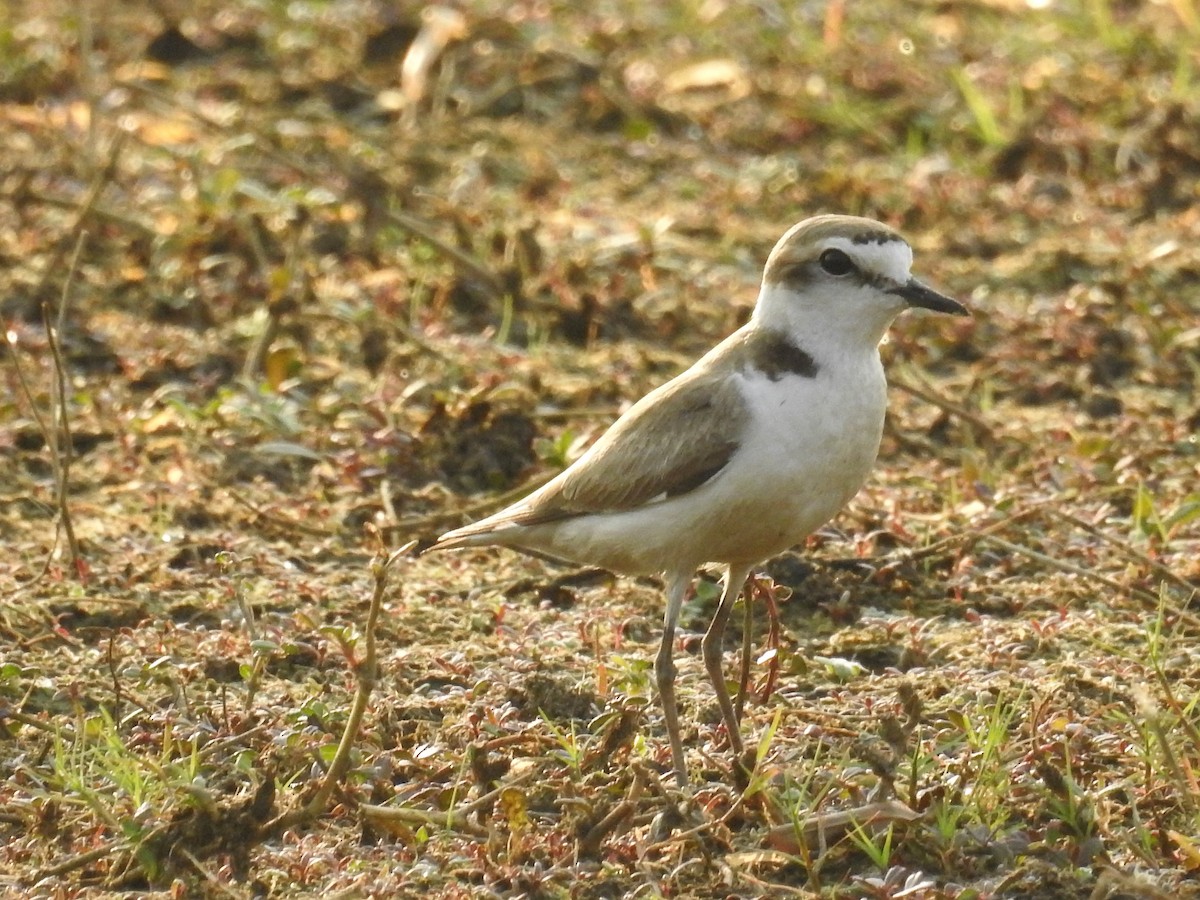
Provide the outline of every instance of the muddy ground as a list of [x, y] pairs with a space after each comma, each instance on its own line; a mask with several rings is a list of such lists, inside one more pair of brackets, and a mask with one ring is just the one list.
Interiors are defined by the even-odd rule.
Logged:
[[[197, 3], [190, 6], [47, 2], [0, 14], [0, 311], [7, 337], [0, 379], [0, 884], [13, 896], [1172, 898], [1200, 896], [1200, 625], [1195, 608], [1200, 576], [1200, 16], [1194, 3], [664, 3], [466, 2], [453, 8], [344, 2]], [[765, 568], [779, 596], [780, 648], [765, 653], [765, 611], [756, 610], [745, 732], [756, 750], [752, 774], [736, 774], [698, 651], [717, 591], [707, 574], [685, 608], [678, 685], [693, 788], [676, 792], [650, 668], [662, 613], [662, 586], [488, 550], [380, 561], [389, 552], [496, 509], [562, 469], [632, 401], [678, 372], [750, 315], [765, 254], [788, 225], [818, 211], [877, 216], [911, 238], [919, 275], [972, 306], [972, 320], [905, 316], [882, 348], [892, 381], [889, 425], [874, 478], [830, 526]], [[726, 657], [733, 674], [741, 642], [740, 615]]]

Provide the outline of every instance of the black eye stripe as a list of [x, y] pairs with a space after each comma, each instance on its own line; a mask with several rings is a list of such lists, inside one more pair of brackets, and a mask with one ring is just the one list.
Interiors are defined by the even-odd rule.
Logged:
[[831, 278], [839, 279], [843, 283], [852, 282], [885, 291], [895, 286], [893, 279], [887, 275], [859, 266], [847, 252], [836, 247], [828, 247], [819, 253], [805, 256], [798, 256], [786, 261], [778, 260], [767, 270], [766, 281], [773, 284], [779, 284], [793, 291], [802, 292], [828, 283]]
[[818, 260], [822, 269], [828, 274], [838, 277], [847, 275], [854, 271], [856, 267], [851, 259], [844, 251], [834, 248], [830, 248], [822, 252]]

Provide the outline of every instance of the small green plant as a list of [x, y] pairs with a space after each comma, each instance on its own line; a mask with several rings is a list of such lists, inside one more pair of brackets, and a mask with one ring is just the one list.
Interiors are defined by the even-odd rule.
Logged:
[[650, 697], [653, 691], [652, 684], [653, 665], [651, 661], [642, 657], [614, 654], [607, 659], [610, 688], [614, 691], [628, 697]]
[[957, 768], [954, 777], [959, 789], [939, 796], [930, 806], [927, 815], [934, 825], [935, 833], [948, 844], [967, 825], [980, 825], [990, 834], [999, 834], [1010, 818], [1010, 775], [1005, 760], [1005, 752], [1010, 751], [1015, 741], [1014, 723], [1024, 703], [1024, 693], [1014, 698], [998, 697], [985, 708], [977, 708], [974, 716], [954, 709], [946, 715], [954, 730], [945, 736], [945, 742], [925, 749], [916, 741], [910, 763], [910, 804], [915, 808], [921, 808], [921, 794], [928, 786], [917, 786], [918, 779], [927, 778], [932, 782], [944, 781], [950, 767]]
[[951, 75], [973, 118], [973, 130], [976, 136], [985, 146], [994, 147], [1002, 145], [1006, 139], [988, 97], [974, 82], [968, 73], [963, 69], [951, 71]]
[[1135, 534], [1151, 540], [1166, 541], [1167, 533], [1163, 525], [1162, 520], [1156, 509], [1154, 497], [1144, 483], [1139, 481], [1136, 488], [1131, 513], [1132, 527]]
[[1110, 0], [1091, 0], [1086, 4], [1091, 26], [1096, 37], [1111, 50], [1123, 53], [1130, 45], [1133, 36], [1129, 30], [1118, 25], [1114, 16]]
[[[789, 774], [785, 777], [782, 787], [778, 787], [772, 782], [760, 778], [752, 779], [746, 794], [750, 794], [752, 788], [760, 788], [764, 801], [787, 825], [796, 860], [808, 873], [809, 889], [819, 891], [821, 886], [821, 870], [828, 848], [824, 846], [823, 838], [815, 845], [809, 836], [807, 826], [836, 788], [832, 782], [823, 778], [823, 773], [833, 765], [824, 751], [826, 746], [818, 743], [816, 753], [805, 769], [803, 778], [796, 778]], [[767, 734], [760, 740], [757, 772], [763, 772], [762, 761], [765, 757], [765, 750], [773, 741], [776, 722], [781, 719], [778, 714]]]
[[867, 855], [873, 865], [881, 872], [886, 872], [890, 868], [892, 856], [892, 846], [895, 828], [893, 824], [889, 824], [886, 829], [881, 835], [875, 834], [856, 822], [852, 824], [848, 834], [850, 839], [860, 851]]
[[585, 748], [575, 730], [573, 723], [569, 732], [555, 725], [553, 721], [543, 712], [539, 711], [539, 715], [551, 733], [558, 745], [557, 749], [551, 751], [551, 756], [563, 762], [574, 775], [580, 775], [582, 768], [582, 764], [585, 754]]
[[754, 771], [750, 775], [747, 786], [743, 792], [743, 796], [752, 796], [766, 790], [769, 779], [765, 771], [764, 763], [781, 724], [783, 713], [782, 709], [777, 709], [770, 724], [763, 732], [756, 747]]
[[545, 465], [555, 468], [565, 468], [572, 463], [579, 454], [587, 439], [580, 436], [567, 427], [553, 439], [540, 438], [535, 440], [534, 450]]
[[1047, 761], [1039, 767], [1039, 773], [1048, 790], [1046, 810], [1055, 822], [1054, 829], [1073, 842], [1080, 843], [1091, 837], [1095, 831], [1095, 812], [1090, 796], [1078, 783], [1073, 776], [1069, 742], [1064, 741], [1062, 747], [1062, 772]]
[[84, 807], [117, 837], [126, 841], [147, 879], [156, 879], [163, 868], [148, 840], [162, 820], [163, 812], [191, 799], [194, 786], [202, 781], [203, 771], [199, 739], [178, 741], [171, 727], [165, 729], [157, 756], [132, 747], [106, 708], [93, 713], [78, 715], [73, 729], [54, 732], [48, 785], [62, 803]]

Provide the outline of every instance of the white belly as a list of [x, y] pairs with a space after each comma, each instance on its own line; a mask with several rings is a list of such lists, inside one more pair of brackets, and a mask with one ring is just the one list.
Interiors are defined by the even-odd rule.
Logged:
[[773, 382], [763, 376], [744, 380], [743, 394], [752, 411], [751, 425], [738, 451], [720, 475], [690, 493], [627, 512], [583, 517], [537, 528], [539, 547], [556, 555], [628, 573], [688, 572], [704, 562], [756, 564], [798, 543], [838, 513], [864, 483], [874, 463], [881, 438], [886, 405], [886, 384], [877, 352], [851, 366], [826, 367], [813, 378], [791, 376]]

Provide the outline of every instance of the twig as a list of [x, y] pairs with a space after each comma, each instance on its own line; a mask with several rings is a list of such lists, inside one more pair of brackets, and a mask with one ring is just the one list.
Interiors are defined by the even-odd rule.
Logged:
[[55, 505], [58, 519], [66, 536], [73, 568], [81, 580], [84, 573], [82, 557], [70, 513], [68, 499], [70, 471], [73, 460], [73, 443], [68, 412], [66, 387], [67, 381], [66, 365], [61, 349], [60, 338], [69, 302], [70, 292], [80, 255], [86, 239], [86, 232], [79, 231], [63, 291], [56, 322], [52, 324], [48, 304], [42, 304], [42, 317], [53, 365], [51, 400], [51, 426], [45, 435], [51, 454], [56, 484]]
[[[1161, 890], [1146, 878], [1125, 873], [1106, 864], [1101, 864], [1098, 869], [1099, 876], [1088, 900], [1106, 900], [1114, 896], [1126, 896], [1142, 898], [1146, 900], [1175, 900], [1176, 894]], [[1004, 879], [1004, 883], [1017, 883], [1020, 872], [1018, 871]]]
[[1021, 555], [1063, 572], [1080, 576], [1105, 585], [1120, 593], [1134, 592], [1158, 602], [1158, 598], [1143, 589], [1128, 586], [1078, 565], [1056, 558], [1024, 546], [1007, 541], [992, 535], [983, 535], [979, 539], [1017, 555]]
[[280, 527], [294, 530], [301, 533], [319, 537], [331, 537], [335, 533], [331, 530], [292, 519], [285, 516], [269, 512], [259, 506], [233, 489], [225, 487], [224, 491], [234, 501], [252, 512], [258, 519]]
[[502, 793], [530, 780], [535, 773], [528, 771], [505, 784], [468, 803], [444, 811], [362, 804], [359, 808], [366, 818], [379, 823], [426, 824], [449, 829], [456, 829], [481, 836], [487, 833], [466, 821], [467, 817], [494, 804]]
[[639, 858], [644, 859], [652, 853], [672, 845], [685, 842], [695, 837], [708, 832], [728, 822], [745, 805], [747, 798], [746, 793], [741, 793], [727, 811], [716, 819], [699, 824], [690, 829], [674, 834], [660, 841], [653, 843], [639, 851]]
[[115, 637], [117, 633], [117, 629], [110, 629], [107, 644], [106, 662], [113, 689], [113, 709], [112, 714], [114, 721], [121, 722], [121, 710], [123, 698], [115, 651]]
[[386, 519], [395, 522], [398, 518], [392, 499], [392, 487], [390, 478], [385, 477], [380, 480], [379, 489], [380, 502]]
[[[1195, 774], [1190, 764], [1184, 769], [1177, 757], [1158, 710], [1143, 687], [1134, 690], [1135, 702], [1147, 725], [1153, 732], [1164, 760], [1180, 788], [1179, 795], [1191, 814], [1195, 815], [1200, 789]], [[1153, 666], [1156, 678], [1165, 695], [1168, 705], [1178, 724], [1182, 725], [1194, 747], [1200, 747], [1200, 736], [1188, 715], [1175, 696], [1169, 680], [1156, 659]]]
[[99, 84], [99, 68], [97, 56], [95, 52], [95, 37], [93, 17], [93, 2], [83, 2], [78, 9], [77, 33], [80, 47], [79, 52], [81, 67], [80, 87], [87, 103], [87, 114], [88, 118], [84, 145], [86, 162], [90, 165], [94, 165], [96, 161], [97, 138], [101, 88]]
[[55, 878], [73, 871], [112, 854], [131, 849], [133, 845], [130, 841], [122, 839], [115, 842], [80, 853], [48, 868], [40, 870], [38, 877], [39, 881], [49, 878]]
[[[36, 297], [42, 297], [49, 281], [61, 272], [63, 260], [68, 246], [74, 245], [77, 259], [79, 243], [84, 234], [86, 222], [104, 189], [113, 178], [126, 137], [125, 132], [119, 132], [112, 141], [105, 166], [94, 177], [84, 198], [80, 205], [65, 239], [58, 246], [45, 267], [34, 295]], [[68, 273], [68, 284], [75, 273], [74, 262]]]
[[990, 437], [995, 433], [992, 426], [977, 414], [960, 405], [941, 397], [927, 383], [919, 387], [897, 376], [889, 376], [889, 382], [892, 386], [940, 409], [944, 412], [951, 414], [968, 422]]
[[[1195, 596], [1197, 589], [1168, 568], [1146, 557], [1082, 519], [1059, 509], [1046, 509], [1054, 500], [1048, 498], [1020, 509], [1007, 517], [977, 530], [954, 535], [921, 549], [899, 554], [884, 565], [908, 563], [941, 553], [953, 547], [965, 548], [980, 542], [989, 543], [1059, 570], [1101, 583], [1119, 592], [1156, 605], [1160, 603], [1160, 597], [1144, 588], [1127, 585], [1085, 568], [996, 537], [994, 533], [1002, 531], [1020, 520], [1035, 514], [1045, 514], [1058, 517], [1107, 542], [1128, 558], [1150, 568], [1162, 577], [1189, 592], [1189, 600]], [[1200, 627], [1200, 617], [1179, 606], [1174, 613], [1194, 627]]]
[[324, 813], [335, 789], [343, 780], [350, 766], [351, 756], [377, 677], [378, 664], [376, 642], [377, 624], [387, 583], [388, 570], [395, 561], [410, 552], [416, 542], [411, 542], [383, 557], [382, 552], [377, 554], [371, 565], [374, 586], [365, 627], [363, 657], [355, 667], [357, 686], [352, 707], [334, 757], [319, 787], [308, 803], [299, 808], [285, 812], [264, 826], [263, 834], [271, 834], [296, 825], [312, 821]]
[[620, 414], [620, 409], [616, 406], [610, 405], [606, 406], [580, 407], [539, 410], [535, 409], [527, 414], [530, 419], [551, 422], [571, 421], [576, 419], [593, 420], [612, 422], [616, 420]]
[[588, 831], [579, 842], [577, 848], [577, 856], [590, 857], [597, 853], [603, 840], [636, 811], [636, 802], [645, 788], [645, 777], [641, 769], [635, 768], [633, 772], [633, 779], [626, 796], [593, 826]]
[[[73, 567], [78, 577], [83, 575], [82, 558], [70, 514], [68, 502], [70, 468], [73, 460], [73, 445], [66, 399], [66, 367], [60, 344], [60, 335], [66, 320], [71, 288], [87, 233], [75, 227], [76, 240], [55, 323], [51, 323], [48, 305], [43, 303], [41, 308], [43, 324], [53, 364], [50, 397], [50, 421], [41, 415], [12, 340], [7, 342], [21, 389], [50, 453], [55, 479], [56, 530], [54, 540], [41, 572], [33, 579], [12, 593], [16, 593], [41, 580], [48, 572], [58, 546], [60, 532], [66, 534]], [[87, 205], [77, 218], [76, 226], [83, 222]], [[43, 286], [50, 271], [49, 267], [43, 277]], [[94, 202], [97, 191], [88, 202]]]
[[[0, 192], [0, 200], [5, 200], [14, 205], [35, 204], [61, 209], [77, 209], [79, 205], [76, 199], [69, 197], [62, 197], [31, 190], [20, 189], [15, 191]], [[138, 232], [142, 237], [153, 238], [158, 236], [158, 230], [151, 225], [124, 215], [98, 203], [94, 203], [90, 208], [90, 215], [125, 229]]]
[[735, 705], [735, 719], [742, 721], [746, 699], [750, 690], [753, 638], [753, 604], [756, 594], [762, 597], [768, 611], [768, 630], [764, 654], [771, 654], [768, 663], [768, 671], [760, 700], [764, 703], [770, 699], [778, 677], [779, 665], [780, 631], [779, 612], [776, 596], [776, 586], [769, 576], [752, 574], [747, 582], [744, 597], [743, 637], [739, 679], [739, 690]]
[[[743, 595], [744, 608], [743, 613], [743, 627], [739, 677], [739, 688], [735, 703], [735, 719], [741, 724], [743, 718], [747, 695], [749, 691], [753, 645], [753, 613], [754, 575], [752, 574]], [[735, 737], [730, 735], [731, 745]]]
[[32, 715], [5, 706], [0, 708], [0, 722], [10, 720], [42, 732], [49, 735], [60, 736], [67, 741], [73, 741], [77, 738], [73, 726], [53, 724], [42, 720]]
[[908, 563], [940, 554], [947, 550], [965, 545], [969, 546], [993, 533], [1004, 530], [1011, 525], [1039, 511], [1052, 500], [1047, 499], [1022, 508], [1000, 520], [978, 529], [955, 534], [920, 549], [904, 551], [889, 559], [885, 558], [884, 566]]
[[[1160, 602], [1160, 597], [1142, 588], [1121, 583], [1091, 570], [1014, 543], [986, 534], [982, 540], [1015, 554], [1024, 556], [1055, 569], [1103, 584], [1122, 594], [1133, 596], [1157, 606]], [[1177, 609], [1176, 614], [1195, 625], [1200, 623], [1198, 617]]]
[[1133, 549], [1128, 543], [1108, 534], [1093, 524], [1061, 509], [1055, 509], [1047, 512], [1079, 528], [1089, 534], [1107, 543], [1128, 559], [1151, 570], [1164, 580], [1169, 581], [1187, 592], [1189, 599], [1195, 595], [1199, 589], [1166, 566]]
[[812, 816], [800, 822], [792, 822], [771, 827], [764, 842], [775, 849], [795, 853], [803, 846], [826, 846], [831, 832], [837, 834], [853, 828], [864, 828], [874, 825], [916, 821], [921, 818], [921, 814], [898, 800], [888, 800], [863, 805], [849, 809], [827, 812]]
[[[468, 253], [443, 241], [434, 234], [425, 223], [405, 213], [389, 210], [386, 215], [391, 223], [428, 244], [448, 258], [461, 270], [465, 270], [483, 282], [484, 287], [495, 297], [504, 293], [499, 280], [490, 270]], [[317, 178], [316, 173], [306, 172], [309, 177]]]
[[[1174, 769], [1178, 781], [1188, 786], [1188, 804], [1194, 813], [1200, 793], [1197, 789], [1196, 778], [1191, 766], [1187, 767], [1188, 777], [1184, 778], [1166, 735], [1162, 733], [1162, 724], [1147, 692], [1141, 699], [1138, 706], [1144, 706], [1143, 713], [1151, 727], [1155, 729], [1163, 752]], [[1164, 693], [1168, 705], [1172, 713], [1185, 732], [1194, 749], [1200, 750], [1200, 730], [1192, 721], [1189, 710], [1176, 698], [1172, 683], [1163, 668], [1158, 654], [1150, 653], [1150, 660], [1157, 680]], [[1166, 595], [1165, 590], [1160, 597], [1158, 615], [1161, 623], [1166, 607]]]
[[176, 846], [173, 851], [182, 855], [205, 880], [213, 891], [219, 895], [240, 900], [245, 895], [234, 890], [222, 882], [204, 866], [202, 862], [190, 850], [182, 846]]
[[[58, 317], [52, 325], [48, 304], [42, 304], [42, 324], [54, 366], [50, 383], [50, 421], [45, 420], [37, 408], [37, 402], [26, 378], [14, 342], [10, 340], [10, 351], [22, 392], [50, 453], [50, 465], [54, 470], [54, 500], [56, 519], [53, 544], [40, 573], [24, 587], [41, 580], [49, 569], [59, 544], [59, 530], [67, 535], [67, 546], [71, 553], [71, 564], [78, 577], [83, 578], [83, 561], [67, 501], [71, 478], [71, 464], [74, 457], [71, 439], [71, 419], [67, 412], [66, 366], [60, 340], [71, 298], [71, 288], [79, 263], [79, 258], [88, 235], [81, 227], [89, 205], [94, 202], [104, 182], [97, 177], [92, 193], [77, 217], [72, 232], [76, 238], [59, 305]], [[52, 270], [48, 268], [42, 277], [42, 288]]]
[[[10, 334], [6, 344], [13, 362], [13, 367], [20, 385], [22, 394], [25, 398], [31, 414], [46, 442], [47, 446], [51, 447], [50, 429], [39, 409], [24, 371], [20, 357], [17, 352], [15, 338]], [[4, 596], [14, 597], [40, 582], [48, 574], [58, 548], [60, 529], [56, 527], [53, 542], [39, 573], [25, 583], [18, 586]], [[52, 452], [53, 464], [57, 466], [58, 454]]]

